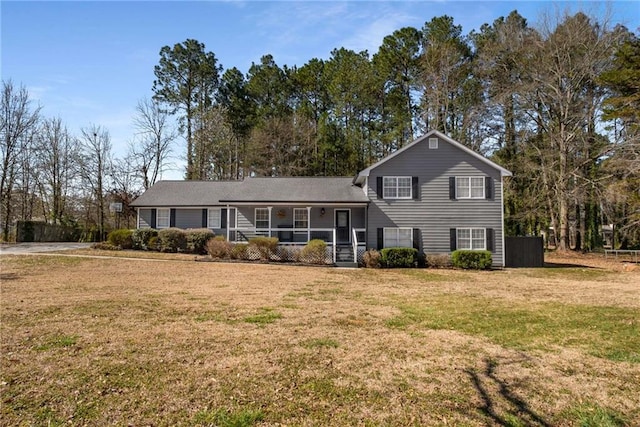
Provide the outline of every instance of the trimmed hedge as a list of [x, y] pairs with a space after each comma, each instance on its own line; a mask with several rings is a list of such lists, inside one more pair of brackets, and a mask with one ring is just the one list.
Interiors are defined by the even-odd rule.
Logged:
[[414, 248], [395, 247], [393, 248], [385, 248], [380, 251], [381, 256], [380, 261], [383, 266], [389, 268], [406, 268], [413, 267], [417, 264], [418, 251]]
[[132, 234], [133, 246], [134, 249], [143, 250], [156, 250], [150, 243], [151, 239], [158, 237], [158, 230], [149, 228], [135, 229]]
[[492, 256], [490, 251], [483, 250], [479, 251], [465, 250], [457, 250], [452, 253], [451, 260], [454, 267], [465, 269], [485, 270], [491, 268], [492, 264]]
[[206, 245], [207, 251], [210, 257], [214, 259], [226, 259], [230, 257], [233, 249], [233, 244], [225, 240], [224, 236], [217, 236], [213, 238], [208, 240]]
[[272, 237], [256, 237], [249, 240], [249, 245], [255, 246], [258, 250], [260, 254], [260, 258], [263, 260], [270, 260], [271, 256], [275, 251], [277, 247], [279, 242], [278, 238]]
[[199, 254], [203, 255], [207, 253], [207, 242], [211, 239], [215, 237], [214, 231], [206, 228], [201, 228], [199, 229], [188, 229], [185, 231], [187, 246], [186, 250], [190, 253]]
[[132, 235], [133, 235], [133, 230], [127, 229], [117, 229], [112, 231], [108, 234], [107, 241], [110, 245], [118, 247], [122, 249], [132, 249], [134, 246]]
[[187, 239], [184, 230], [177, 228], [165, 228], [167, 229], [162, 229], [158, 232], [157, 241], [158, 250], [162, 252], [185, 252], [187, 247]]
[[320, 239], [313, 239], [308, 242], [300, 252], [300, 258], [302, 261], [314, 264], [325, 264], [326, 250], [326, 242]]

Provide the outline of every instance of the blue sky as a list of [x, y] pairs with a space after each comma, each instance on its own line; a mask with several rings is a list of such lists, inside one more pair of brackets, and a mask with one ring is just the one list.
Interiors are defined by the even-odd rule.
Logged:
[[[238, 67], [243, 73], [264, 54], [272, 54], [279, 65], [302, 65], [312, 58], [328, 58], [332, 49], [339, 47], [375, 53], [385, 36], [404, 26], [421, 27], [435, 16], [450, 15], [465, 34], [516, 9], [534, 26], [544, 11], [555, 15], [557, 10], [584, 11], [601, 17], [606, 11], [606, 2], [590, 2], [442, 1], [314, 1], [184, 1], [97, 2], [75, 1], [60, 2], [4, 1], [0, 3], [1, 29], [1, 59], [0, 68], [2, 79], [26, 86], [32, 98], [43, 107], [42, 113], [48, 117], [60, 117], [74, 134], [79, 134], [80, 128], [93, 124], [104, 126], [110, 132], [115, 154], [121, 156], [133, 135], [132, 118], [138, 99], [152, 96], [153, 70], [158, 61], [160, 48], [193, 38], [205, 44], [207, 52], [212, 50], [224, 68]], [[620, 23], [637, 32], [640, 22], [640, 1], [616, 1], [609, 3], [612, 24]]]

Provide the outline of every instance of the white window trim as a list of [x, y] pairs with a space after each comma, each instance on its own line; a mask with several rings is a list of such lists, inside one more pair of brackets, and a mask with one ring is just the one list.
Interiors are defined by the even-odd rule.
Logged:
[[[207, 209], [207, 228], [214, 229], [220, 229], [222, 224], [222, 209], [220, 208], [211, 208]], [[217, 218], [217, 223], [214, 221], [212, 222], [211, 214], [212, 212], [216, 212], [218, 213]], [[215, 217], [214, 220], [216, 219]]]
[[[158, 208], [156, 211], [156, 228], [159, 229], [170, 228], [171, 214], [171, 209], [169, 208]], [[166, 225], [161, 225], [160, 222], [160, 213], [162, 212], [166, 212]]]
[[[485, 183], [485, 176], [455, 176], [455, 187], [456, 199], [486, 199], [485, 188], [486, 190]], [[472, 196], [472, 179], [482, 179], [482, 196]], [[464, 179], [467, 180], [467, 185], [465, 186], [468, 190], [469, 196], [463, 197], [459, 195], [458, 186], [458, 182]]]
[[[486, 250], [486, 239], [487, 235], [486, 232], [486, 228], [456, 228], [456, 249], [461, 250]], [[482, 230], [483, 234], [482, 243], [482, 247], [474, 247], [473, 244], [474, 239], [473, 236], [473, 232], [478, 230]], [[460, 231], [463, 230], [469, 231], [469, 241], [470, 247], [463, 247], [460, 243]]]
[[[256, 229], [261, 230], [268, 230], [270, 227], [271, 222], [270, 219], [270, 209], [267, 207], [263, 208], [255, 208], [254, 211], [254, 224]], [[258, 227], [258, 221], [257, 214], [259, 210], [266, 210], [267, 212], [267, 226], [265, 227]], [[260, 220], [263, 221], [265, 220]]]
[[429, 145], [429, 149], [438, 149], [438, 138], [429, 138], [428, 143]]
[[[294, 208], [293, 211], [293, 224], [294, 232], [299, 232], [297, 233], [303, 232], [307, 232], [309, 228], [309, 224], [310, 219], [309, 210], [308, 208]], [[296, 212], [304, 212], [304, 213], [306, 217], [306, 225], [303, 227], [297, 227], [296, 224]]]
[[[383, 229], [383, 245], [385, 248], [390, 247], [406, 247], [413, 248], [413, 228], [407, 227], [386, 227], [384, 228]], [[391, 230], [393, 230], [398, 233], [396, 239], [397, 242], [399, 239], [398, 237], [400, 230], [409, 230], [410, 243], [409, 246], [387, 246], [386, 244], [387, 236], [387, 232]]]
[[[389, 199], [400, 200], [402, 199], [407, 200], [413, 198], [413, 181], [411, 176], [383, 176], [382, 182], [383, 188], [382, 190], [383, 198], [389, 200]], [[399, 188], [398, 183], [400, 178], [409, 180], [409, 196], [398, 196], [399, 192]], [[396, 197], [386, 196], [385, 194], [385, 188], [395, 188], [396, 192]], [[385, 179], [392, 179], [396, 179], [396, 183], [395, 187], [385, 187]]]

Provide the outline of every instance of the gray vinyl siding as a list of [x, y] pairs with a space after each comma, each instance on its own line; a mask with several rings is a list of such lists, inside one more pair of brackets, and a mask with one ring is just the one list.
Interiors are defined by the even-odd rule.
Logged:
[[138, 228], [150, 228], [152, 223], [152, 218], [151, 220], [152, 213], [152, 209], [148, 208], [150, 209], [139, 209], [139, 221]]
[[[377, 229], [387, 227], [407, 227], [419, 229], [419, 249], [426, 253], [450, 253], [450, 229], [466, 227], [479, 228], [493, 228], [495, 237], [494, 248], [492, 254], [494, 266], [503, 266], [502, 251], [502, 184], [500, 172], [473, 156], [455, 147], [443, 140], [439, 140], [438, 149], [428, 149], [428, 140], [416, 145], [372, 170], [367, 180], [367, 193], [371, 201], [368, 212], [367, 247], [377, 248]], [[449, 200], [449, 176], [490, 176], [493, 181], [493, 199], [469, 199]], [[415, 200], [385, 200], [377, 198], [377, 180], [378, 176], [418, 176], [419, 198]]]

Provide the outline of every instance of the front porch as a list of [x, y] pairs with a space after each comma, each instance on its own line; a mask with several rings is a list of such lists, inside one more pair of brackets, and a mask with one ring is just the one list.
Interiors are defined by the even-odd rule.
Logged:
[[291, 254], [300, 254], [303, 247], [312, 240], [322, 240], [327, 244], [326, 257], [326, 264], [357, 263], [362, 261], [362, 256], [366, 249], [365, 230], [366, 206], [271, 206], [236, 206], [227, 206], [227, 241], [234, 243], [246, 243], [256, 237], [270, 237], [278, 239], [279, 254], [273, 254], [279, 258], [286, 257]]

